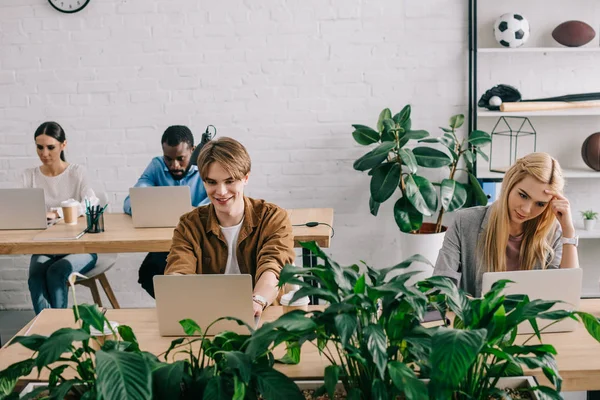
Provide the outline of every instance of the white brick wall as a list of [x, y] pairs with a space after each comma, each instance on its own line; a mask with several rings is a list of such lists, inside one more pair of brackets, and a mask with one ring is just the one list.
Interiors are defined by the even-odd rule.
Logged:
[[[335, 235], [330, 252], [344, 264], [361, 260], [383, 267], [399, 261], [398, 232], [391, 213], [392, 203], [384, 205], [377, 219], [368, 213], [368, 177], [353, 170], [351, 163], [365, 151], [351, 138], [351, 123], [374, 125], [379, 111], [386, 106], [398, 111], [406, 102], [414, 106], [413, 126], [435, 132], [452, 114], [467, 111], [467, 2], [456, 0], [296, 0], [202, 2], [198, 0], [93, 0], [82, 12], [72, 15], [58, 13], [42, 0], [1, 0], [0, 13], [0, 187], [11, 187], [20, 179], [21, 169], [39, 164], [33, 144], [33, 130], [44, 120], [56, 120], [64, 126], [69, 140], [67, 159], [85, 165], [96, 188], [109, 192], [113, 210], [119, 211], [126, 193], [152, 157], [160, 154], [160, 135], [171, 124], [188, 124], [198, 140], [206, 125], [216, 125], [219, 135], [235, 137], [247, 146], [253, 159], [253, 172], [247, 194], [273, 201], [284, 207], [335, 207]], [[0, 308], [31, 308], [26, 285], [28, 256], [0, 257]], [[108, 275], [123, 307], [150, 306], [152, 302], [137, 284], [137, 268], [144, 254], [123, 254]], [[86, 289], [79, 289], [82, 298], [90, 300]]]

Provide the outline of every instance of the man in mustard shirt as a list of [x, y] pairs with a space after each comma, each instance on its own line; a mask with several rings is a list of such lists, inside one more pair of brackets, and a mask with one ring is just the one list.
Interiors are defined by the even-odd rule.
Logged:
[[251, 160], [244, 146], [234, 139], [224, 137], [207, 143], [199, 154], [197, 165], [209, 199], [210, 205], [200, 207], [182, 217], [174, 232], [173, 241], [167, 261], [166, 274], [250, 274], [253, 278], [254, 289], [253, 296], [255, 316], [259, 316], [266, 307], [274, 301], [278, 294], [278, 286], [279, 273], [285, 264], [292, 264], [295, 258], [294, 243], [291, 224], [286, 211], [274, 204], [244, 196], [244, 188], [248, 182], [251, 166]]

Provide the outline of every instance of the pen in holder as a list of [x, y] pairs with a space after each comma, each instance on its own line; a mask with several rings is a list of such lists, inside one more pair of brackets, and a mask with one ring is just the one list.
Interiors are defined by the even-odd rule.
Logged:
[[99, 206], [88, 206], [86, 212], [86, 217], [87, 225], [86, 232], [91, 233], [99, 233], [104, 232], [104, 219], [103, 215], [107, 205], [102, 208]]

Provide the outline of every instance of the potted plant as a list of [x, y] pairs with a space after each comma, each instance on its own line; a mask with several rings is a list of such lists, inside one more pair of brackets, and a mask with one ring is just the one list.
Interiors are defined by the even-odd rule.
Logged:
[[581, 212], [582, 216], [584, 220], [584, 228], [589, 231], [593, 230], [598, 216], [598, 212], [596, 212], [590, 209], [591, 210], [586, 210]]
[[[433, 263], [442, 245], [445, 228], [442, 223], [444, 213], [454, 211], [474, 203], [468, 199], [473, 198], [481, 205], [487, 205], [487, 198], [475, 176], [471, 172], [477, 153], [488, 161], [488, 157], [481, 148], [491, 141], [489, 134], [475, 129], [467, 138], [460, 140], [455, 132], [464, 124], [464, 115], [460, 114], [450, 118], [448, 128], [442, 127], [443, 134], [439, 137], [433, 137], [425, 130], [412, 130], [410, 105], [406, 105], [400, 112], [392, 116], [390, 109], [386, 108], [380, 113], [376, 130], [364, 125], [353, 125], [354, 129], [353, 136], [356, 142], [365, 146], [376, 144], [377, 146], [354, 162], [354, 169], [368, 172], [371, 177], [369, 206], [372, 214], [376, 216], [381, 203], [387, 201], [398, 190], [401, 197], [395, 202], [393, 211], [395, 220], [402, 234], [403, 256], [416, 253], [421, 254]], [[436, 169], [447, 168], [448, 176], [440, 182], [432, 182], [420, 174], [420, 168]], [[415, 141], [422, 143], [439, 143], [443, 151], [427, 146], [407, 147]], [[459, 182], [457, 172], [464, 171], [468, 178], [468, 182]], [[424, 222], [424, 217], [435, 217], [437, 212], [436, 223]], [[462, 167], [461, 159], [466, 164], [466, 168]], [[418, 233], [427, 235], [412, 235]]]
[[[600, 342], [600, 324], [594, 315], [578, 311], [550, 310], [559, 302], [536, 299], [531, 300], [525, 295], [503, 295], [503, 289], [512, 282], [505, 280], [496, 282], [482, 298], [472, 298], [457, 288], [449, 278], [436, 276], [418, 283], [419, 288], [428, 294], [430, 303], [444, 315], [448, 310], [454, 314], [453, 324], [439, 327], [431, 338], [431, 347], [425, 370], [429, 372], [429, 393], [432, 398], [451, 398], [455, 400], [505, 398], [498, 383], [502, 377], [524, 376], [523, 368], [540, 369], [554, 387], [538, 385], [531, 388], [541, 398], [559, 399], [562, 381], [554, 358], [556, 351], [552, 345], [542, 343], [541, 334], [543, 330], [538, 328], [538, 320], [554, 321], [544, 328], [568, 318], [582, 322], [590, 335]], [[516, 342], [518, 326], [523, 323], [531, 324], [534, 333], [520, 344]], [[539, 344], [529, 342], [535, 338], [539, 339]]]
[[[231, 317], [224, 317], [216, 320], [203, 331], [194, 321], [188, 319], [179, 321], [187, 335], [200, 335], [194, 338], [180, 338], [173, 340], [169, 348], [159, 356], [164, 356], [165, 363], [156, 363], [153, 367], [153, 379], [154, 399], [160, 400], [215, 399], [257, 399], [272, 400], [281, 399], [300, 400], [304, 399], [297, 385], [289, 378], [273, 368], [275, 360], [271, 351], [275, 344], [266, 338], [256, 340], [260, 343], [260, 351], [248, 350], [250, 335], [253, 331], [245, 322]], [[212, 325], [221, 320], [231, 320], [248, 327], [249, 335], [242, 335], [228, 331], [221, 332], [210, 338], [207, 335]], [[169, 354], [183, 354], [186, 358], [182, 360], [169, 359]], [[194, 343], [198, 350], [194, 352]]]
[[[34, 335], [15, 337], [9, 345], [19, 344], [33, 351], [32, 357], [16, 363], [0, 372], [0, 399], [34, 399], [42, 394], [58, 399], [123, 399], [142, 400], [151, 399], [151, 364], [157, 358], [151, 354], [140, 350], [136, 338], [130, 327], [121, 324], [116, 331], [96, 305], [77, 305], [73, 288], [75, 303], [73, 309], [75, 320], [80, 328], [62, 328], [54, 332], [50, 336]], [[18, 380], [32, 373], [35, 367], [40, 372], [44, 369], [50, 370], [48, 384], [43, 384], [21, 397], [13, 391]], [[103, 340], [90, 334], [91, 327], [103, 333], [108, 328], [111, 332], [112, 340]], [[76, 276], [82, 276], [74, 272], [68, 279], [72, 287]], [[63, 374], [67, 371], [76, 371], [73, 377]]]
[[[299, 363], [301, 346], [312, 345], [317, 347], [330, 363], [324, 370], [324, 382], [316, 391], [315, 396], [328, 393], [331, 399], [340, 380], [348, 399], [392, 399], [397, 397], [409, 399], [425, 399], [426, 384], [419, 380], [412, 366], [427, 355], [432, 331], [422, 327], [420, 323], [427, 309], [427, 297], [414, 286], [405, 286], [405, 281], [417, 272], [408, 273], [387, 279], [390, 272], [407, 267], [414, 261], [428, 262], [420, 256], [415, 256], [394, 267], [382, 270], [366, 267], [366, 272], [362, 273], [357, 265], [343, 267], [328, 257], [315, 243], [301, 243], [304, 248], [311, 250], [323, 263], [311, 269], [286, 265], [281, 272], [279, 285], [296, 284], [300, 287], [291, 300], [307, 296], [315, 296], [330, 303], [325, 310], [310, 313], [300, 310], [291, 311], [272, 323], [264, 324], [251, 338], [248, 350], [250, 354], [263, 352], [269, 340], [278, 343], [286, 342], [287, 353], [282, 362]], [[314, 287], [310, 282], [317, 282], [320, 287]]]
[[[551, 345], [527, 343], [540, 334], [535, 318], [557, 321], [567, 318], [579, 319], [595, 339], [600, 341], [600, 325], [593, 315], [577, 311], [549, 311], [557, 302], [530, 299], [522, 295], [503, 295], [502, 291], [508, 281], [499, 282], [481, 299], [468, 298], [449, 278], [436, 276], [407, 287], [406, 282], [414, 272], [390, 277], [390, 273], [398, 268], [406, 268], [414, 261], [423, 259], [417, 254], [394, 267], [380, 270], [365, 265], [362, 270], [356, 265], [343, 267], [330, 258], [313, 242], [301, 244], [320, 259], [322, 263], [310, 269], [286, 265], [280, 275], [280, 285], [291, 283], [301, 286], [293, 298], [313, 295], [330, 303], [322, 312], [293, 311], [256, 331], [250, 341], [249, 352], [264, 348], [266, 337], [276, 343], [287, 342], [286, 362], [299, 362], [301, 345], [315, 345], [331, 364], [324, 369], [324, 381], [315, 394], [327, 393], [331, 396], [340, 380], [349, 399], [419, 399], [460, 399], [487, 400], [491, 398], [506, 398], [511, 392], [536, 392], [540, 398], [557, 398], [562, 383], [554, 360], [555, 350]], [[555, 387], [535, 385], [530, 387], [502, 381], [503, 377], [524, 376], [523, 367], [542, 370]], [[531, 323], [536, 333], [523, 344], [515, 343], [519, 323]], [[422, 322], [429, 306], [441, 312], [440, 326], [425, 326]], [[447, 322], [446, 314], [449, 310], [455, 314], [452, 325]], [[314, 287], [310, 282], [317, 282], [321, 287]]]

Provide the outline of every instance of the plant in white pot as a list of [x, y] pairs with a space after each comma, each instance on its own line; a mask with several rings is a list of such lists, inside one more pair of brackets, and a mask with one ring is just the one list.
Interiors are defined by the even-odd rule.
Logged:
[[[376, 130], [363, 125], [354, 125], [353, 138], [361, 145], [377, 144], [378, 146], [354, 162], [354, 169], [367, 172], [371, 176], [370, 187], [370, 210], [373, 215], [377, 215], [380, 204], [390, 199], [397, 189], [401, 192], [401, 196], [394, 205], [394, 218], [403, 235], [401, 239], [403, 257], [418, 253], [434, 263], [443, 242], [445, 228], [441, 225], [444, 213], [455, 211], [463, 207], [475, 204], [487, 205], [487, 198], [475, 176], [471, 173], [477, 153], [487, 161], [488, 157], [481, 148], [491, 142], [490, 134], [476, 129], [461, 141], [455, 132], [464, 124], [464, 115], [460, 114], [450, 118], [448, 128], [441, 127], [443, 134], [439, 137], [431, 137], [427, 131], [411, 129], [411, 107], [407, 104], [400, 112], [392, 116], [391, 111], [387, 108], [380, 113]], [[422, 168], [434, 169], [441, 168], [448, 168], [448, 177], [439, 182], [432, 182], [418, 173]], [[406, 147], [413, 139], [421, 143], [439, 143], [444, 151], [426, 146]], [[423, 269], [425, 273], [416, 277], [413, 281], [427, 277], [432, 269], [423, 264], [416, 267]], [[467, 182], [459, 182], [456, 175], [460, 171], [466, 172]], [[436, 223], [424, 222], [424, 217], [435, 217], [437, 212]], [[467, 168], [462, 168], [461, 159], [465, 162]]]
[[590, 231], [594, 229], [596, 221], [598, 217], [598, 212], [596, 212], [590, 209], [590, 210], [581, 211], [582, 216], [584, 221], [584, 229]]

